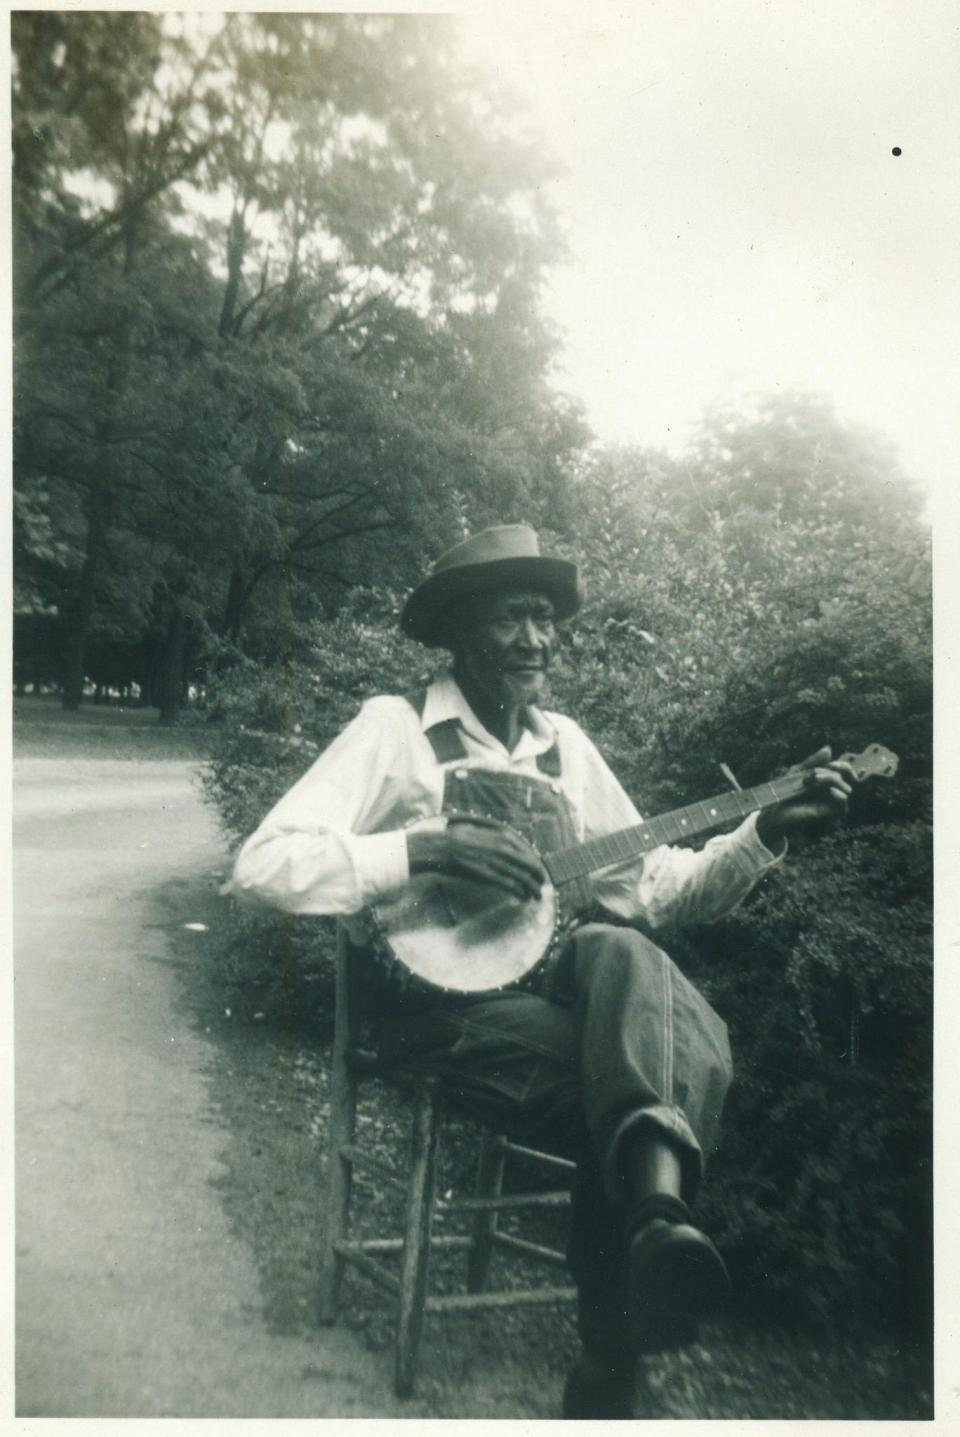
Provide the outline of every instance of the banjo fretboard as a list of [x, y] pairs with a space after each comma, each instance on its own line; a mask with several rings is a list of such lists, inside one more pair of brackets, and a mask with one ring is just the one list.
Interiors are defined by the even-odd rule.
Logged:
[[795, 771], [748, 789], [729, 792], [658, 816], [645, 822], [545, 855], [544, 862], [554, 884], [559, 885], [617, 863], [635, 858], [660, 846], [691, 838], [732, 821], [737, 821], [800, 793], [806, 785], [809, 774], [805, 771]]

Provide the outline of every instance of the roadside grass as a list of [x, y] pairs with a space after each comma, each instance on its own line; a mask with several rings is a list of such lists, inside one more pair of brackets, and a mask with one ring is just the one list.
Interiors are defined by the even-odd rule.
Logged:
[[117, 704], [95, 706], [85, 701], [75, 713], [63, 710], [56, 695], [16, 697], [13, 704], [13, 750], [15, 758], [68, 758], [154, 760], [173, 759], [181, 761], [206, 758], [211, 744], [211, 733], [208, 726], [187, 711], [176, 725], [160, 725], [157, 710]]
[[[305, 937], [304, 919], [284, 925], [223, 903], [210, 883], [199, 900], [177, 892], [166, 896], [174, 962], [181, 973], [185, 1015], [207, 1036], [211, 1046], [211, 1093], [231, 1136], [220, 1193], [226, 1212], [259, 1263], [266, 1319], [277, 1331], [322, 1335], [315, 1318], [315, 1286], [326, 1131], [333, 988], [330, 950]], [[885, 1333], [852, 1329], [839, 1313], [833, 1330], [775, 1327], [763, 1314], [733, 1309], [703, 1331], [700, 1342], [682, 1351], [645, 1360], [638, 1395], [637, 1417], [672, 1419], [917, 1420], [933, 1415], [923, 1364]], [[565, 1371], [578, 1350], [572, 1310], [553, 1307], [428, 1317], [417, 1394], [408, 1404], [411, 1418], [556, 1418]], [[361, 1143], [397, 1171], [405, 1161], [409, 1114], [405, 1095], [380, 1081], [363, 1084], [359, 1118]], [[341, 1321], [381, 1356], [385, 1391], [391, 1382], [393, 1317], [389, 1299], [357, 1275], [344, 1280]], [[465, 1192], [472, 1187], [478, 1129], [455, 1115], [447, 1120], [440, 1191]], [[360, 1182], [355, 1199], [355, 1226], [362, 1234], [400, 1234], [402, 1199], [389, 1185]], [[445, 1254], [432, 1268], [433, 1290], [452, 1291], [463, 1283], [463, 1254]], [[563, 1248], [564, 1214], [547, 1211], [524, 1234]], [[538, 1271], [498, 1257], [494, 1280], [509, 1284]], [[203, 920], [208, 932], [187, 931], [169, 916], [174, 909]]]

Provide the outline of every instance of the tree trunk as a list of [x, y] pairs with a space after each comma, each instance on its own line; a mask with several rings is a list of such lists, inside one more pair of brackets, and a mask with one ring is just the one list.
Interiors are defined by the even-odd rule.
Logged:
[[86, 552], [82, 568], [77, 606], [67, 631], [67, 644], [63, 668], [62, 707], [69, 711], [76, 711], [82, 702], [88, 636], [93, 615], [97, 574], [105, 533], [108, 500], [104, 468], [97, 469], [87, 507], [87, 525]]
[[238, 638], [244, 595], [244, 583], [239, 567], [235, 565], [232, 569], [222, 622], [220, 628], [221, 635], [236, 643]]
[[177, 721], [181, 698], [183, 655], [185, 634], [185, 620], [180, 606], [175, 603], [171, 615], [170, 622], [161, 660], [159, 703], [159, 722], [170, 725]]
[[[94, 607], [98, 565], [104, 544], [107, 517], [111, 498], [109, 481], [117, 462], [112, 448], [116, 430], [116, 421], [129, 380], [132, 338], [131, 325], [128, 321], [121, 324], [112, 352], [107, 380], [106, 412], [97, 427], [98, 460], [92, 476], [87, 508], [87, 532], [86, 551], [81, 576], [79, 598], [73, 626], [69, 634], [64, 670], [62, 705], [67, 710], [78, 710], [83, 696], [84, 670], [88, 638]], [[132, 222], [127, 222], [124, 235], [124, 274], [128, 277], [133, 267], [136, 247], [135, 228]]]
[[227, 278], [218, 329], [221, 338], [228, 336], [233, 328], [246, 245], [245, 210], [235, 206], [229, 224], [227, 242]]

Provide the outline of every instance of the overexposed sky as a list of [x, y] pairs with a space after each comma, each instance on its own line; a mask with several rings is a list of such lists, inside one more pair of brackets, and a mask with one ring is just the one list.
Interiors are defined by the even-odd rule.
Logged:
[[752, 391], [797, 387], [827, 392], [844, 414], [872, 425], [893, 438], [909, 471], [931, 487], [957, 467], [960, 180], [957, 157], [960, 134], [960, 6], [940, 0], [641, 0], [630, 4], [488, 6], [460, 16], [464, 47], [524, 95], [531, 121], [568, 171], [550, 190], [568, 231], [569, 259], [548, 284], [547, 308], [567, 336], [560, 382], [584, 400], [598, 437], [677, 448], [706, 405]]

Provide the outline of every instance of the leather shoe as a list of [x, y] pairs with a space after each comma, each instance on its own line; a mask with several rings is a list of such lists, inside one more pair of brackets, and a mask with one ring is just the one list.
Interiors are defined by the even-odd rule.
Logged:
[[730, 1291], [730, 1280], [723, 1260], [711, 1240], [703, 1232], [688, 1224], [655, 1219], [642, 1226], [634, 1235], [630, 1247], [629, 1316], [632, 1336], [638, 1353], [648, 1353], [672, 1349], [696, 1341], [699, 1322], [717, 1308]]
[[586, 1420], [629, 1420], [635, 1415], [634, 1400], [634, 1364], [614, 1364], [592, 1355], [584, 1353], [568, 1374], [564, 1387], [562, 1413], [563, 1419]]

